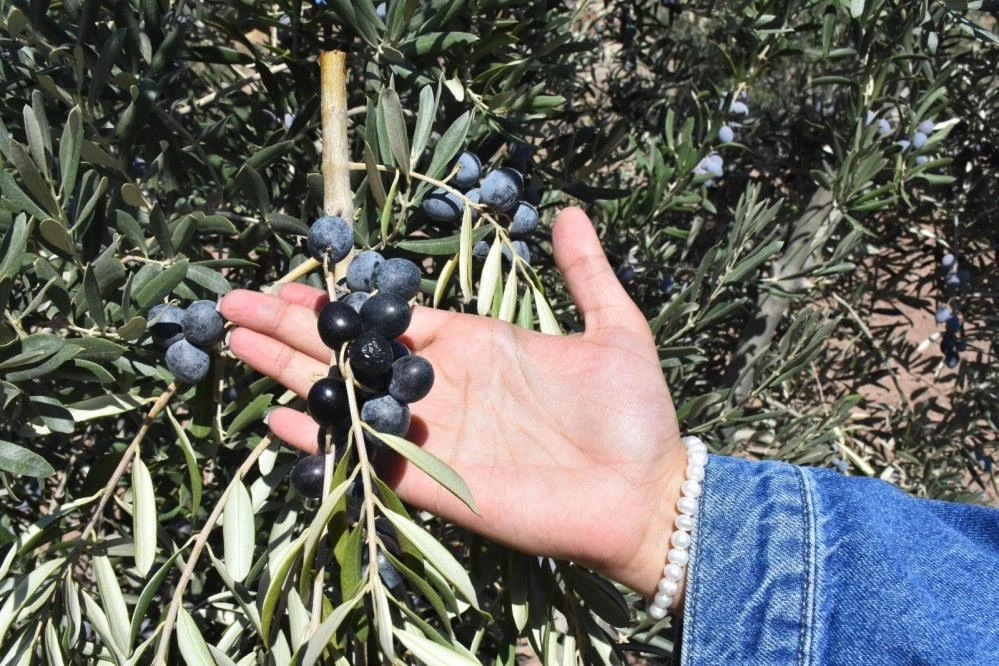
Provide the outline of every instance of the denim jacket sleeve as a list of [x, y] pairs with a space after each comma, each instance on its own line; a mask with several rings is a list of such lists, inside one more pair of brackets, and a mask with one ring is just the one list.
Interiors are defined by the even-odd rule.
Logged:
[[846, 477], [828, 470], [798, 467], [780, 462], [752, 462], [721, 456], [709, 456], [688, 569], [680, 662], [683, 666], [734, 664], [847, 664], [851, 666], [871, 664], [999, 664], [999, 511], [984, 507], [917, 499], [879, 480]]

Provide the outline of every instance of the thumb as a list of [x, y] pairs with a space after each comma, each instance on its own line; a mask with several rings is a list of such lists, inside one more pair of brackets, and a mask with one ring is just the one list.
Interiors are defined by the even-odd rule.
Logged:
[[580, 208], [571, 207], [563, 210], [555, 220], [552, 231], [552, 238], [555, 262], [563, 276], [571, 294], [584, 319], [586, 334], [614, 328], [625, 328], [635, 331], [648, 330], [645, 318], [623, 288], [604, 254], [592, 222]]

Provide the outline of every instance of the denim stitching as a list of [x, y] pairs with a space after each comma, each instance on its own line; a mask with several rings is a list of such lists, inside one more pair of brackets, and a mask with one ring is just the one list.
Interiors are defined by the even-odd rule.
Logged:
[[793, 468], [798, 477], [804, 516], [803, 526], [804, 546], [804, 569], [801, 614], [801, 627], [798, 654], [798, 663], [804, 666], [812, 662], [811, 649], [814, 641], [813, 626], [815, 618], [817, 567], [817, 555], [815, 551], [817, 546], [815, 512], [810, 484], [807, 476], [802, 468]]

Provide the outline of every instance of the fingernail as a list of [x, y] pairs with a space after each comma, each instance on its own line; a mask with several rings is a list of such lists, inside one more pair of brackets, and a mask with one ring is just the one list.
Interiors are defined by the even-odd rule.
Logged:
[[223, 339], [222, 346], [223, 350], [226, 350], [230, 348], [230, 340], [232, 335], [235, 328], [232, 328], [227, 331]]
[[269, 425], [269, 420], [272, 414], [276, 408], [269, 408], [265, 413], [262, 420], [265, 425]]

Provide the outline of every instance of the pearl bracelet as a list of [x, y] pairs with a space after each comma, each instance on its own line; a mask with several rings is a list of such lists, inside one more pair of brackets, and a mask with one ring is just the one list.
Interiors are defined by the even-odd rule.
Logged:
[[654, 598], [647, 608], [648, 615], [655, 620], [661, 620], [666, 616], [680, 590], [680, 583], [684, 577], [685, 568], [690, 558], [689, 549], [698, 506], [698, 499], [702, 492], [702, 483], [705, 473], [704, 468], [708, 459], [706, 446], [697, 436], [688, 436], [681, 439], [687, 451], [687, 464], [684, 481], [681, 487], [681, 496], [677, 502], [678, 515], [675, 520], [675, 529], [670, 537], [671, 548], [668, 553], [665, 567]]

